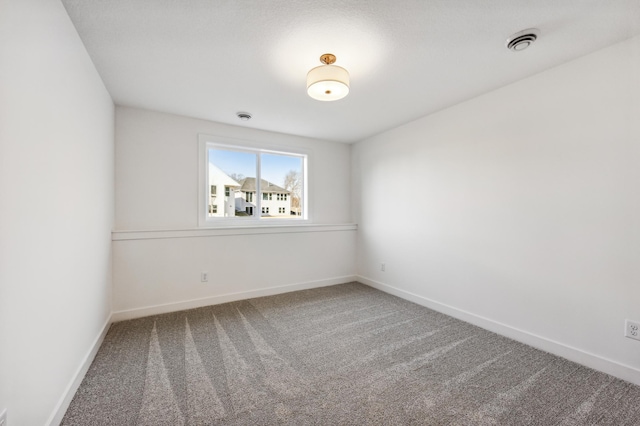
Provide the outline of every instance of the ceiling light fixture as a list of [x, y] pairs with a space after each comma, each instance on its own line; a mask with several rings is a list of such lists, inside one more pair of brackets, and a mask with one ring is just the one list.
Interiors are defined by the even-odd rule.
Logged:
[[349, 74], [347, 70], [334, 64], [336, 60], [336, 56], [332, 54], [323, 54], [320, 58], [320, 62], [325, 65], [316, 67], [310, 70], [307, 75], [307, 94], [314, 99], [322, 101], [334, 101], [344, 98], [349, 92]]
[[527, 29], [514, 34], [507, 39], [506, 43], [506, 47], [510, 50], [515, 51], [519, 51], [523, 50], [527, 48], [536, 41], [540, 33], [538, 29], [533, 28]]

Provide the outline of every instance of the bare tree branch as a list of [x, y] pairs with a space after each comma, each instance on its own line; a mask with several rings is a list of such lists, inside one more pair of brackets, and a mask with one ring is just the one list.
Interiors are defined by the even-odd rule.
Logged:
[[295, 170], [290, 170], [285, 176], [283, 186], [286, 190], [290, 191], [291, 195], [291, 207], [298, 215], [301, 214], [301, 201], [302, 189], [303, 185], [301, 173]]

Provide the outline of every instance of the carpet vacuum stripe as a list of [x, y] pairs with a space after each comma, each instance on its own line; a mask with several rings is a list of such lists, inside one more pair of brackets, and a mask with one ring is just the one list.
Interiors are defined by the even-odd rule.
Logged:
[[568, 426], [591, 425], [640, 425], [640, 387], [535, 349], [356, 282], [124, 321], [113, 324], [65, 415], [62, 425], [173, 425], [549, 425]]

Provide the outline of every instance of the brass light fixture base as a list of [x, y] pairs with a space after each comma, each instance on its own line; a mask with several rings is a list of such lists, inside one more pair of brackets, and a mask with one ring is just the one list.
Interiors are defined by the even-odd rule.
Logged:
[[336, 56], [332, 54], [328, 53], [320, 56], [320, 62], [326, 65], [330, 65], [336, 62]]

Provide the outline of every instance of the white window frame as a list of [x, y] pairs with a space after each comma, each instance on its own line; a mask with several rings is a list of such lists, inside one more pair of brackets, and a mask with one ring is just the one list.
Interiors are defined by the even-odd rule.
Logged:
[[[312, 150], [295, 147], [289, 147], [225, 137], [203, 134], [198, 134], [198, 227], [262, 226], [298, 225], [311, 223], [310, 186], [310, 171], [309, 164], [312, 160]], [[262, 206], [261, 205], [262, 199], [259, 176], [256, 176], [256, 191], [254, 198], [256, 206], [253, 217], [208, 217], [208, 207], [210, 195], [208, 157], [208, 150], [211, 148], [225, 149], [261, 154], [291, 155], [301, 157], [303, 162], [303, 192], [301, 200], [303, 215], [297, 217], [273, 219], [261, 217]], [[260, 176], [260, 164], [259, 158], [256, 167], [256, 173]]]

